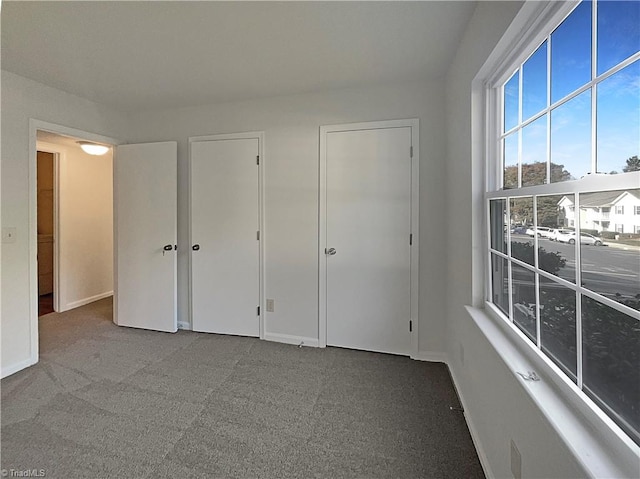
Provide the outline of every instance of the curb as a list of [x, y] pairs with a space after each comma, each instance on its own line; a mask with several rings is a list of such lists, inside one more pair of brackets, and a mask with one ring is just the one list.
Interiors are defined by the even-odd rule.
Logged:
[[625, 250], [632, 251], [640, 251], [640, 246], [636, 246], [623, 244], [615, 243], [604, 242], [604, 246], [607, 246], [612, 248]]

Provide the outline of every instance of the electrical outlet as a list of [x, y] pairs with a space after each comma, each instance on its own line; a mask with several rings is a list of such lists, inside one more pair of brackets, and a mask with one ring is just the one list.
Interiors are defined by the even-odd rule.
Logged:
[[522, 462], [521, 455], [513, 440], [510, 440], [510, 455], [511, 469], [514, 479], [522, 479]]
[[269, 312], [274, 312], [274, 300], [272, 299], [267, 299], [266, 302], [266, 311]]
[[16, 241], [16, 228], [14, 227], [2, 227], [2, 243], [15, 243]]

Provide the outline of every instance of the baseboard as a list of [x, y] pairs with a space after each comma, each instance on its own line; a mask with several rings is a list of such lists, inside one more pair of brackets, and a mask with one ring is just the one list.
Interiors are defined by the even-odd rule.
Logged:
[[37, 357], [35, 361], [31, 358], [24, 360], [6, 367], [3, 366], [1, 372], [1, 377], [4, 378], [16, 373], [24, 369], [37, 363]]
[[264, 340], [283, 343], [290, 344], [301, 345], [311, 347], [318, 347], [318, 338], [303, 337], [283, 334], [265, 333]]
[[104, 293], [103, 293], [86, 298], [76, 301], [68, 303], [63, 307], [61, 309], [59, 312], [62, 312], [70, 310], [108, 297], [113, 296], [113, 291], [109, 291]]
[[479, 459], [485, 475], [485, 477], [490, 478], [496, 477], [491, 469], [488, 457], [482, 446], [478, 432], [473, 422], [463, 395], [459, 386], [459, 382], [456, 378], [454, 370], [449, 366], [449, 371], [462, 406], [466, 422], [468, 426], [473, 443], [478, 454]]
[[179, 330], [192, 330], [191, 324], [188, 322], [182, 321], [178, 321], [177, 325]]
[[411, 359], [418, 360], [418, 361], [437, 362], [448, 363], [448, 359], [446, 353], [440, 352], [436, 352], [420, 351], [415, 355], [411, 355]]

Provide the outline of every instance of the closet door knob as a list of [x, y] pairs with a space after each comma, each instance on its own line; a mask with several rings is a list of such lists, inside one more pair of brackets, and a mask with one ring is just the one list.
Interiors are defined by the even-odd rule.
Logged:
[[192, 246], [192, 250], [194, 251], [198, 251], [200, 249], [200, 245], [198, 244], [196, 244]]

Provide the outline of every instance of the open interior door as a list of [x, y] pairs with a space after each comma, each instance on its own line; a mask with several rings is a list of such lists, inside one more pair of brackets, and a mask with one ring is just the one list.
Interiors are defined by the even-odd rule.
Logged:
[[114, 312], [114, 321], [117, 325], [169, 332], [177, 332], [176, 293], [177, 204], [177, 142], [161, 142], [157, 143], [121, 145], [116, 148], [114, 160], [114, 221], [115, 225]]

